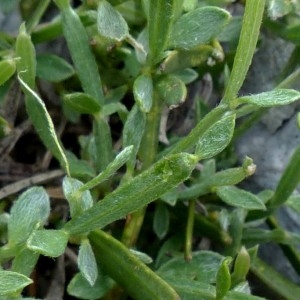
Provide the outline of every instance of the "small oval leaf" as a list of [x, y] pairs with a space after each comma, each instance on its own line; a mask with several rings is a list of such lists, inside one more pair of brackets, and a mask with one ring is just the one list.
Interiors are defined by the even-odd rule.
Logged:
[[63, 100], [64, 98], [65, 103], [78, 112], [84, 114], [94, 114], [100, 111], [101, 105], [100, 107], [99, 101], [98, 101], [89, 95], [85, 93], [82, 93], [78, 92], [76, 93], [68, 94], [64, 95]]
[[153, 84], [151, 76], [143, 74], [139, 76], [138, 76], [136, 80], [134, 82], [133, 91], [135, 100], [139, 106], [139, 107], [143, 112], [148, 113], [150, 110], [152, 106], [153, 90]]
[[163, 101], [167, 104], [170, 109], [176, 108], [177, 107], [184, 102], [186, 98], [187, 92], [186, 86], [182, 80], [177, 77], [173, 75], [166, 75], [162, 77], [161, 77], [155, 86], [156, 90]]
[[21, 195], [13, 205], [8, 223], [8, 234], [10, 243], [20, 243], [26, 241], [26, 240], [34, 229], [38, 226], [42, 226], [46, 221], [49, 215], [50, 211], [50, 204], [48, 195], [42, 187], [34, 187], [29, 189]]
[[229, 20], [230, 14], [226, 11], [222, 9], [215, 7], [201, 7], [203, 8], [198, 8], [183, 15], [175, 22], [172, 28], [171, 34], [169, 42], [169, 46], [173, 48], [190, 49], [197, 46], [201, 44], [205, 44], [218, 35], [225, 26]]
[[255, 195], [251, 193], [233, 186], [222, 186], [216, 188], [216, 194], [226, 203], [233, 206], [244, 208], [248, 210], [265, 210], [266, 208], [262, 200]]
[[68, 235], [65, 231], [59, 230], [35, 230], [31, 235], [27, 241], [27, 247], [32, 250], [43, 255], [51, 257], [57, 257], [63, 254], [67, 245], [68, 239]]
[[196, 147], [195, 154], [201, 159], [206, 159], [214, 156], [221, 152], [228, 145], [232, 138], [235, 125], [235, 119], [236, 115], [231, 113], [224, 115], [221, 119], [209, 127], [204, 133], [201, 137]]
[[15, 73], [16, 69], [16, 64], [14, 60], [8, 59], [0, 62], [0, 71], [1, 69], [0, 76], [0, 86], [3, 84]]
[[156, 235], [161, 239], [163, 239], [166, 235], [168, 233], [169, 227], [169, 217], [170, 219], [169, 212], [167, 206], [163, 203], [158, 202], [156, 206], [155, 213], [154, 211], [153, 229]]
[[239, 103], [245, 103], [252, 104], [256, 105], [260, 107], [268, 107], [286, 105], [296, 101], [300, 99], [300, 92], [296, 90], [290, 89], [274, 89], [274, 90], [254, 95], [247, 96], [241, 97], [236, 100]]
[[97, 25], [99, 34], [102, 36], [119, 42], [125, 39], [129, 36], [129, 31], [127, 23], [123, 17], [111, 4], [104, 0], [99, 3], [98, 12]]

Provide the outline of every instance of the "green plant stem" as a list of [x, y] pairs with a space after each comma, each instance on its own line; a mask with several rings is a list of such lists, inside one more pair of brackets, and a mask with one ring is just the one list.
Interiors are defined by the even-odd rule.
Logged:
[[[289, 245], [279, 244], [280, 247], [289, 261], [291, 265], [300, 277], [300, 258], [299, 251], [293, 246]], [[267, 218], [266, 222], [268, 226], [272, 229], [279, 229], [280, 227], [277, 222], [274, 216], [271, 216]]]
[[[158, 140], [158, 136], [160, 120], [161, 110], [161, 106], [158, 99], [154, 94], [153, 105], [151, 110], [147, 116], [146, 127], [144, 136], [140, 146], [139, 155], [142, 162], [142, 171], [146, 170], [147, 168], [151, 166], [156, 159]], [[146, 206], [128, 216], [125, 227], [123, 232], [122, 241], [128, 248], [134, 246], [138, 238], [143, 222], [146, 211]]]
[[192, 249], [193, 233], [195, 214], [195, 206], [196, 200], [190, 200], [188, 206], [188, 216], [186, 228], [185, 244], [184, 255], [186, 261], [190, 261], [192, 258]]
[[244, 81], [252, 60], [255, 51], [258, 38], [265, 5], [265, 0], [255, 1], [257, 0], [247, 0], [246, 2], [242, 28], [240, 37], [235, 57], [233, 66], [227, 86], [222, 101], [223, 103], [227, 103], [231, 108], [235, 108], [237, 104], [235, 100], [238, 93]]

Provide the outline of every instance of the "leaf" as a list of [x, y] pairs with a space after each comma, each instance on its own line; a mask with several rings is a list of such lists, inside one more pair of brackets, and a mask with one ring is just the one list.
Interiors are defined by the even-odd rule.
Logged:
[[285, 105], [289, 104], [296, 101], [300, 99], [300, 92], [296, 90], [290, 89], [274, 89], [274, 90], [254, 95], [246, 96], [241, 97], [236, 100], [239, 103], [245, 103], [257, 105], [259, 107], [269, 107]]
[[129, 249], [132, 254], [133, 254], [140, 260], [145, 264], [150, 264], [154, 261], [153, 260], [150, 256], [145, 253], [135, 250], [131, 249]]
[[127, 164], [127, 168], [133, 170], [134, 168], [137, 153], [138, 153], [139, 149], [144, 133], [146, 122], [146, 118], [145, 113], [144, 113], [139, 109], [138, 105], [135, 105], [131, 110], [124, 125], [122, 136], [123, 136], [123, 147], [127, 147], [131, 145], [133, 145], [134, 149], [133, 148], [132, 156], [128, 162]]
[[223, 299], [224, 300], [265, 300], [265, 298], [262, 298], [257, 296], [246, 294], [241, 292], [233, 291], [229, 291], [225, 296]]
[[68, 294], [75, 297], [82, 299], [95, 300], [104, 297], [107, 292], [113, 287], [114, 283], [111, 279], [107, 276], [102, 275], [97, 277], [97, 279], [95, 283], [91, 288], [91, 286], [87, 280], [85, 279], [81, 273], [77, 273], [72, 279], [69, 284], [67, 288]]
[[0, 77], [0, 86], [3, 84], [15, 73], [16, 69], [16, 65], [14, 60], [10, 59], [8, 59], [0, 61], [0, 71], [1, 69]]
[[179, 282], [182, 280], [186, 280], [188, 279], [197, 281], [203, 283], [211, 284], [215, 282], [218, 270], [223, 257], [219, 254], [215, 252], [209, 251], [197, 251], [192, 254], [193, 259], [189, 262], [185, 261], [183, 256], [176, 257], [171, 259], [160, 267], [157, 272], [158, 275], [167, 280], [175, 280]]
[[294, 211], [300, 215], [300, 195], [298, 194], [294, 195], [293, 195], [289, 197], [285, 204], [288, 206]]
[[15, 244], [25, 242], [30, 235], [33, 230], [41, 226], [46, 222], [50, 212], [50, 204], [48, 195], [42, 187], [34, 187], [29, 189], [20, 196], [14, 204], [11, 210], [10, 217], [8, 223], [8, 231], [9, 243]]
[[199, 75], [194, 69], [190, 68], [188, 68], [172, 73], [177, 77], [182, 81], [183, 81], [185, 85], [189, 84], [196, 80], [199, 76]]
[[134, 82], [133, 89], [134, 96], [135, 100], [139, 107], [142, 112], [148, 113], [151, 109], [152, 105], [153, 91], [153, 85], [151, 76], [145, 74], [141, 74], [143, 75], [138, 76]]
[[223, 186], [219, 187], [216, 187], [216, 194], [226, 203], [233, 206], [244, 208], [248, 210], [266, 210], [266, 208], [264, 204], [261, 200], [261, 199], [251, 193], [233, 186]]
[[99, 3], [98, 9], [97, 26], [99, 34], [102, 36], [110, 39], [119, 42], [125, 39], [129, 36], [129, 31], [127, 23], [123, 17], [111, 4], [104, 0]]
[[94, 178], [83, 185], [79, 188], [79, 191], [82, 192], [91, 189], [97, 185], [98, 185], [109, 178], [110, 177], [120, 168], [126, 163], [131, 156], [133, 151], [133, 146], [128, 146], [119, 153], [115, 158], [106, 168], [106, 169]]
[[211, 40], [218, 35], [228, 22], [231, 15], [225, 10], [215, 7], [201, 7], [203, 8], [198, 8], [183, 15], [175, 22], [172, 28], [171, 35], [169, 41], [169, 47], [173, 48], [190, 49], [199, 45], [207, 43]]
[[246, 280], [246, 277], [250, 269], [250, 263], [251, 263], [249, 254], [244, 246], [242, 246], [240, 251], [238, 253], [234, 263], [234, 268], [233, 272], [231, 276], [232, 286], [235, 286], [240, 283]]
[[68, 239], [68, 235], [65, 231], [59, 230], [35, 230], [31, 235], [27, 241], [27, 247], [32, 250], [45, 256], [53, 257], [57, 257], [63, 254], [67, 245]]
[[195, 152], [199, 159], [206, 159], [214, 156], [224, 150], [231, 140], [233, 135], [235, 124], [235, 114], [225, 114], [220, 120], [210, 126], [204, 133], [199, 140], [197, 144]]
[[170, 109], [172, 109], [177, 107], [184, 102], [186, 98], [187, 92], [186, 86], [182, 80], [177, 77], [173, 75], [166, 75], [161, 77], [157, 83], [156, 82], [155, 88], [158, 93], [160, 97], [166, 104]]
[[231, 278], [230, 273], [229, 266], [232, 260], [232, 258], [230, 257], [226, 257], [222, 262], [217, 273], [216, 280], [216, 299], [222, 299], [229, 290], [231, 285]]
[[167, 278], [166, 280], [176, 291], [179, 295], [180, 299], [193, 300], [215, 300], [216, 291], [214, 286], [209, 284], [193, 280], [182, 278], [180, 280], [172, 279]]
[[18, 252], [18, 253], [14, 258], [12, 262], [12, 267], [11, 271], [17, 272], [22, 274], [26, 276], [30, 276], [35, 267], [39, 257], [39, 253], [36, 252], [29, 249], [25, 246], [22, 250]]
[[32, 283], [33, 281], [29, 278], [21, 274], [14, 272], [10, 271], [6, 271], [0, 270], [0, 295], [3, 296], [15, 293], [16, 292], [20, 291], [25, 287]]
[[48, 150], [58, 159], [60, 163], [67, 173], [69, 173], [69, 167], [67, 159], [62, 145], [55, 131], [54, 125], [50, 116], [43, 101], [34, 90], [33, 90], [18, 76], [19, 81], [25, 90], [27, 95], [26, 100], [26, 107], [29, 117], [41, 139], [45, 145]]
[[172, 287], [171, 287], [144, 264], [126, 247], [120, 242], [108, 234], [98, 230], [91, 233], [89, 237], [98, 263], [101, 268], [107, 274], [126, 290], [126, 292], [134, 299], [152, 300], [155, 299], [178, 299], [178, 296]]
[[79, 190], [84, 184], [80, 181], [76, 179], [69, 177], [65, 177], [63, 180], [63, 191], [65, 196], [69, 203], [70, 207], [70, 213], [72, 218], [73, 218], [81, 214], [86, 210], [92, 207], [93, 205], [93, 200], [90, 191], [84, 191], [80, 192]]
[[78, 259], [78, 266], [80, 271], [82, 275], [89, 283], [92, 287], [94, 285], [96, 281], [98, 276], [98, 272], [96, 260], [94, 254], [94, 253], [88, 239], [83, 239], [81, 242], [79, 250]]
[[160, 60], [162, 52], [164, 51], [167, 45], [169, 36], [174, 19], [176, 6], [175, 5], [176, 0], [167, 0], [163, 1], [159, 0], [151, 0], [149, 3], [148, 31], [149, 35], [149, 47], [151, 60], [154, 64]]
[[58, 56], [51, 54], [43, 54], [38, 56], [37, 57], [37, 63], [36, 70], [37, 76], [45, 80], [53, 82], [59, 82], [64, 80], [74, 75], [75, 71], [73, 67], [65, 60]]
[[98, 101], [89, 95], [84, 93], [80, 93], [79, 92], [75, 93], [69, 94], [64, 95], [63, 99], [65, 103], [78, 112], [84, 114], [94, 114], [100, 111], [101, 107]]
[[169, 228], [169, 224], [170, 218], [168, 209], [165, 204], [158, 202], [155, 209], [154, 216], [153, 225], [153, 229], [155, 233], [159, 238], [159, 239], [163, 239], [166, 235], [168, 232]]
[[180, 183], [188, 178], [197, 163], [197, 158], [193, 155], [186, 153], [182, 153], [164, 157], [149, 168], [131, 180], [123, 184], [96, 204], [91, 208], [78, 217], [73, 219], [67, 223], [63, 228], [71, 234], [85, 233], [97, 228], [101, 228], [143, 207], [152, 201], [156, 200], [162, 195], [175, 187]]

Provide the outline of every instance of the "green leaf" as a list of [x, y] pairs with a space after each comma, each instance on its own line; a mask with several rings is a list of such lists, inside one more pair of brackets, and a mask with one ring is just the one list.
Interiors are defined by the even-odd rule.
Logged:
[[89, 236], [97, 261], [101, 268], [106, 273], [125, 289], [128, 294], [134, 299], [152, 300], [155, 299], [178, 299], [178, 296], [174, 290], [163, 280], [137, 258], [130, 250], [117, 240], [102, 231], [93, 231]]
[[132, 179], [128, 182], [124, 183], [111, 193], [107, 195], [104, 199], [95, 204], [92, 208], [86, 211], [80, 216], [69, 221], [64, 228], [71, 234], [85, 233], [97, 228], [101, 228], [108, 224], [117, 220], [143, 207], [149, 203], [157, 199], [162, 195], [175, 187], [180, 183], [188, 178], [197, 163], [197, 158], [193, 155], [186, 153], [181, 153], [165, 157], [154, 164], [148, 169]]
[[244, 245], [238, 253], [234, 263], [234, 268], [233, 272], [231, 276], [232, 286], [235, 286], [240, 283], [246, 280], [246, 277], [249, 271], [250, 267], [250, 262], [251, 264], [249, 253], [248, 254], [246, 247], [245, 249]]
[[167, 0], [163, 1], [159, 0], [153, 0], [149, 2], [149, 15], [148, 22], [149, 42], [149, 46], [151, 61], [155, 63], [160, 60], [162, 52], [164, 51], [167, 45], [169, 36], [174, 19], [176, 7], [175, 2], [178, 2], [175, 0]]
[[101, 276], [98, 276], [96, 281], [92, 287], [86, 279], [85, 279], [81, 273], [77, 273], [72, 279], [69, 284], [67, 288], [68, 294], [77, 298], [82, 299], [95, 300], [104, 297], [107, 292], [113, 287], [114, 283], [110, 278], [101, 274]]
[[50, 212], [50, 204], [48, 195], [42, 187], [34, 187], [29, 189], [20, 196], [14, 204], [11, 210], [10, 217], [8, 223], [8, 231], [9, 243], [17, 244], [26, 241], [34, 229], [41, 226], [46, 222]]
[[179, 295], [180, 299], [193, 300], [215, 300], [216, 290], [215, 292], [215, 287], [209, 284], [193, 280], [182, 278], [180, 280], [172, 279], [167, 278], [166, 280], [176, 291]]
[[171, 259], [160, 267], [157, 272], [158, 275], [165, 279], [173, 279], [177, 281], [185, 280], [189, 279], [209, 284], [215, 283], [216, 278], [219, 267], [223, 257], [219, 254], [215, 252], [209, 251], [200, 251], [196, 252], [193, 252], [192, 257], [194, 258], [188, 262], [184, 259], [183, 255]]
[[31, 121], [40, 137], [43, 142], [49, 151], [58, 159], [60, 163], [67, 173], [69, 173], [69, 167], [67, 159], [65, 154], [64, 149], [55, 131], [54, 125], [50, 116], [43, 101], [34, 90], [32, 90], [18, 75], [18, 78], [25, 91], [27, 95], [25, 105], [26, 103], [26, 109]]
[[15, 73], [16, 69], [16, 64], [14, 60], [10, 59], [8, 59], [0, 61], [0, 71], [1, 69], [0, 77], [0, 86], [3, 84]]
[[300, 215], [300, 195], [298, 194], [294, 195], [293, 195], [289, 197], [285, 204]]
[[287, 201], [288, 199], [291, 195], [298, 185], [300, 180], [300, 144], [295, 150], [288, 164], [288, 165], [284, 171], [276, 188], [275, 193], [273, 197], [270, 201], [270, 206], [277, 207]]
[[163, 71], [167, 73], [171, 73], [177, 71], [179, 71], [185, 68], [196, 67], [203, 65], [206, 67], [210, 61], [216, 61], [221, 59], [218, 56], [219, 50], [215, 48], [211, 45], [200, 45], [200, 46], [187, 50], [177, 49], [169, 52], [167, 56], [160, 66]]
[[265, 210], [266, 208], [263, 202], [255, 195], [251, 193], [233, 186], [223, 186], [219, 187], [216, 187], [216, 192], [219, 197], [226, 203], [233, 206], [244, 208], [248, 210]]
[[177, 107], [184, 102], [186, 98], [187, 92], [186, 86], [182, 80], [177, 77], [173, 75], [166, 75], [161, 77], [157, 83], [156, 82], [155, 88], [158, 93], [159, 97], [165, 102], [170, 109], [176, 108]]
[[166, 236], [167, 232], [168, 234], [170, 217], [169, 215], [169, 211], [166, 205], [163, 203], [158, 202], [155, 209], [154, 216], [153, 225], [153, 229], [156, 235], [161, 239], [162, 239]]
[[15, 272], [20, 273], [26, 276], [30, 276], [35, 267], [39, 257], [39, 255], [40, 254], [25, 247], [20, 251], [18, 253], [13, 260], [12, 264], [12, 268], [11, 270]]
[[67, 105], [68, 105], [73, 109], [80, 113], [85, 114], [94, 114], [100, 111], [101, 107], [98, 101], [92, 97], [87, 94], [78, 92], [76, 93], [68, 94], [64, 95], [63, 99]]
[[75, 71], [73, 67], [67, 61], [60, 57], [52, 54], [45, 54], [37, 56], [37, 63], [36, 70], [37, 76], [45, 80], [47, 80], [53, 82], [57, 82], [62, 81], [74, 75]]
[[231, 278], [230, 273], [229, 266], [232, 260], [232, 258], [230, 257], [226, 257], [222, 262], [217, 273], [216, 280], [216, 299], [222, 299], [229, 290], [231, 285]]
[[133, 150], [133, 146], [128, 146], [119, 153], [115, 158], [106, 168], [106, 169], [94, 178], [80, 187], [78, 191], [83, 192], [96, 186], [103, 182], [113, 175], [116, 171], [124, 165], [132, 155]]
[[220, 120], [213, 124], [208, 129], [201, 137], [198, 142], [196, 148], [195, 152], [199, 159], [206, 159], [214, 156], [221, 152], [230, 142], [232, 138], [234, 130], [235, 124], [235, 114], [225, 114]]
[[241, 292], [233, 291], [229, 291], [225, 296], [223, 299], [224, 300], [265, 300], [265, 298], [262, 298], [257, 296], [246, 294]]
[[129, 249], [132, 254], [133, 254], [140, 260], [145, 264], [150, 264], [154, 261], [153, 260], [150, 256], [145, 253], [135, 250], [131, 249]]
[[79, 215], [84, 211], [92, 207], [93, 205], [93, 200], [90, 191], [84, 191], [80, 192], [79, 190], [84, 184], [80, 181], [76, 179], [68, 177], [63, 178], [63, 191], [65, 196], [69, 203], [70, 207], [70, 213], [72, 218], [73, 218]]
[[127, 164], [127, 168], [133, 170], [134, 168], [137, 152], [138, 154], [139, 149], [144, 133], [146, 122], [146, 115], [139, 109], [138, 105], [135, 105], [131, 110], [124, 125], [122, 136], [123, 136], [123, 147], [127, 147], [131, 145], [133, 145], [134, 149], [132, 153], [132, 157], [130, 159]]
[[104, 37], [108, 38], [115, 41], [119, 42], [125, 39], [129, 36], [129, 31], [128, 26], [125, 20], [122, 16], [108, 1], [102, 0], [99, 4], [98, 9], [97, 26], [99, 34]]
[[198, 8], [183, 15], [175, 22], [172, 28], [171, 35], [169, 41], [169, 47], [173, 48], [190, 49], [199, 45], [207, 43], [211, 40], [218, 35], [228, 22], [231, 15], [225, 10], [215, 7], [201, 7], [203, 8]]
[[92, 248], [88, 239], [83, 239], [81, 242], [79, 250], [78, 259], [78, 266], [80, 271], [82, 275], [89, 283], [92, 287], [94, 285], [96, 281], [98, 276], [98, 272], [96, 260], [93, 252]]
[[51, 257], [57, 257], [63, 254], [67, 245], [68, 241], [68, 235], [65, 231], [59, 230], [34, 230], [27, 241], [27, 247], [32, 250], [43, 255]]
[[0, 270], [0, 295], [3, 296], [15, 293], [16, 292], [20, 291], [25, 287], [32, 283], [33, 281], [29, 278], [21, 274], [14, 272], [8, 271], [4, 271]]
[[133, 89], [134, 96], [135, 100], [139, 107], [142, 112], [148, 113], [151, 109], [152, 105], [153, 91], [153, 85], [151, 76], [145, 74], [141, 74], [143, 75], [138, 76], [134, 82]]
[[197, 79], [199, 75], [195, 70], [190, 68], [188, 68], [172, 73], [177, 77], [182, 81], [183, 81], [185, 85], [189, 84], [196, 80]]
[[239, 103], [244, 103], [251, 104], [255, 105], [259, 107], [268, 107], [286, 105], [296, 101], [300, 99], [300, 92], [292, 89], [274, 89], [274, 90], [254, 95], [246, 96], [241, 97], [236, 100]]

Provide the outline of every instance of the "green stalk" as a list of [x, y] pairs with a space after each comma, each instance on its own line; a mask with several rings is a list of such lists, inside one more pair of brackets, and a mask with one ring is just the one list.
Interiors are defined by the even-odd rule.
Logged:
[[185, 243], [184, 256], [186, 261], [190, 261], [192, 258], [192, 249], [193, 233], [195, 214], [195, 206], [196, 200], [191, 200], [190, 202], [189, 200], [188, 215], [186, 230]]
[[249, 69], [255, 51], [258, 38], [259, 37], [260, 27], [262, 21], [265, 4], [265, 0], [247, 0], [246, 2], [242, 28], [240, 37], [235, 57], [233, 66], [228, 83], [226, 87], [224, 96], [222, 100], [223, 103], [227, 103], [231, 108], [235, 108], [237, 104], [235, 100], [240, 89], [245, 79], [247, 73]]
[[[139, 154], [140, 158], [142, 162], [142, 171], [143, 171], [150, 167], [156, 159], [157, 149], [158, 143], [159, 129], [161, 110], [159, 99], [154, 95], [153, 103], [151, 111], [148, 113], [146, 123], [145, 133], [140, 147]], [[125, 245], [129, 247], [133, 247], [137, 240], [141, 229], [146, 211], [146, 207], [143, 208], [135, 212], [129, 216], [127, 218], [126, 224], [123, 232], [122, 241]]]

